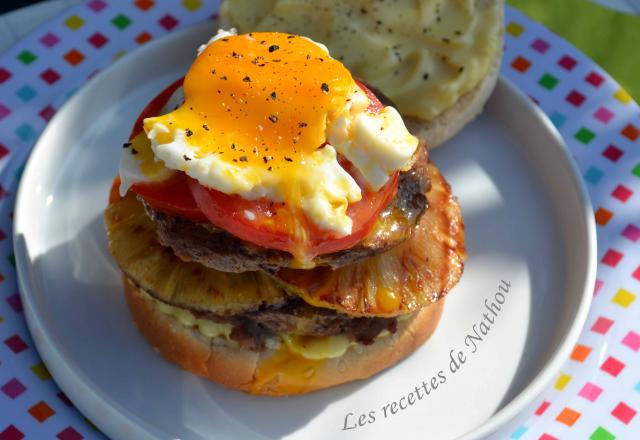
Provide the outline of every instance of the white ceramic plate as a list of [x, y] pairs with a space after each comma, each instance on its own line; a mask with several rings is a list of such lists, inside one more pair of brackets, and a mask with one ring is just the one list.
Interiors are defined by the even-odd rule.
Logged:
[[[430, 438], [481, 437], [496, 429], [530, 402], [554, 376], [574, 345], [586, 317], [595, 273], [595, 234], [591, 208], [572, 162], [558, 134], [531, 101], [501, 78], [484, 114], [431, 156], [451, 183], [464, 212], [469, 257], [462, 280], [448, 298], [442, 322], [431, 340], [405, 361], [371, 379], [299, 397], [277, 399], [253, 397], [217, 386], [180, 370], [157, 355], [136, 331], [123, 298], [118, 269], [108, 254], [102, 216], [112, 178], [116, 174], [121, 147], [136, 116], [148, 100], [187, 69], [199, 44], [207, 40], [215, 26], [209, 22], [147, 45], [96, 77], [61, 109], [41, 137], [24, 173], [16, 205], [14, 240], [22, 296], [28, 323], [39, 351], [58, 384], [85, 415], [110, 437], [126, 439], [163, 438], [197, 439], [214, 438]], [[449, 358], [460, 351], [467, 361], [453, 374]], [[496, 317], [488, 311], [484, 302], [504, 301]], [[374, 415], [376, 421], [355, 427], [360, 414]], [[440, 375], [432, 391], [431, 377]], [[481, 337], [469, 338], [476, 327]], [[431, 393], [424, 392], [423, 380]]]

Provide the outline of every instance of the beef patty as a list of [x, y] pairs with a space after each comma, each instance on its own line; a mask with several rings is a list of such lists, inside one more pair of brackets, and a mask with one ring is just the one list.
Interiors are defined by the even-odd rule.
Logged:
[[[210, 224], [198, 223], [153, 209], [140, 198], [149, 217], [156, 223], [159, 242], [163, 245], [170, 247], [178, 257], [185, 261], [193, 261], [214, 269], [226, 272], [240, 272], [260, 270], [271, 272], [290, 265], [293, 257], [289, 252], [264, 248], [242, 240], [225, 231]], [[426, 169], [427, 163], [427, 150], [422, 148], [416, 154], [414, 165], [409, 171], [401, 172], [397, 194], [391, 203], [379, 214], [379, 218], [371, 232], [360, 242], [352, 248], [318, 256], [314, 260], [314, 264], [336, 268], [349, 264], [385, 251], [405, 241], [427, 206], [427, 199], [425, 195], [429, 188], [430, 182]]]
[[328, 309], [311, 306], [300, 298], [292, 296], [281, 304], [264, 306], [256, 310], [248, 311], [230, 315], [220, 315], [193, 308], [181, 306], [198, 318], [211, 320], [220, 323], [227, 323], [232, 325], [232, 331], [230, 337], [243, 347], [253, 350], [260, 350], [264, 348], [266, 340], [279, 334], [285, 334], [295, 336], [324, 336], [345, 335], [352, 341], [367, 345], [372, 344], [377, 336], [384, 330], [395, 333], [397, 326], [397, 318], [363, 317], [354, 317]]

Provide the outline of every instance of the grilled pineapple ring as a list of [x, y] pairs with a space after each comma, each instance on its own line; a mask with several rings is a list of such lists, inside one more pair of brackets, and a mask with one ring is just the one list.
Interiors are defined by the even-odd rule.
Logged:
[[176, 257], [170, 248], [163, 247], [156, 238], [156, 226], [146, 214], [142, 205], [132, 192], [125, 197], [112, 203], [104, 213], [110, 251], [123, 272], [137, 285], [161, 301], [177, 306], [220, 314], [230, 314], [255, 309], [262, 305], [272, 305], [285, 301], [288, 295], [277, 283], [261, 272], [233, 273], [222, 272], [207, 268], [197, 263], [185, 262]]
[[298, 295], [313, 306], [330, 308], [353, 315], [364, 316], [394, 316], [415, 311], [443, 297], [458, 281], [462, 273], [466, 253], [464, 247], [464, 225], [459, 206], [453, 197], [450, 187], [436, 167], [430, 162], [427, 170], [431, 179], [431, 189], [428, 194], [429, 206], [409, 239], [394, 249], [365, 260], [334, 270], [324, 267], [308, 270], [282, 269], [274, 276], [287, 290]]

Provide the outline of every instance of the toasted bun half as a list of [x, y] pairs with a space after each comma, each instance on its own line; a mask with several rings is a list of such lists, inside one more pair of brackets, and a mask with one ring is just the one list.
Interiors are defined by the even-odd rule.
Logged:
[[[488, 73], [472, 90], [459, 97], [455, 104], [444, 111], [431, 121], [426, 121], [413, 117], [402, 116], [410, 132], [427, 143], [428, 148], [432, 149], [441, 145], [456, 134], [483, 111], [484, 106], [495, 88], [499, 75], [500, 65], [502, 57], [502, 50], [499, 50], [495, 55]], [[482, 10], [497, 4], [500, 8], [501, 17], [504, 17], [504, 0], [475, 0], [475, 6]]]
[[350, 347], [341, 357], [321, 360], [309, 360], [291, 353], [285, 348], [277, 350], [270, 349], [260, 352], [252, 351], [204, 337], [197, 331], [184, 326], [174, 317], [161, 313], [145, 293], [123, 275], [123, 281], [126, 299], [137, 327], [152, 346], [168, 360], [190, 372], [231, 388], [258, 395], [280, 396], [306, 393], [347, 382], [367, 378], [397, 363], [412, 353], [433, 334], [440, 319], [444, 303], [442, 299], [422, 309], [411, 318], [399, 321], [397, 333], [378, 338], [373, 344], [366, 346], [358, 344]]
[[453, 106], [448, 108], [431, 121], [426, 121], [410, 116], [403, 116], [404, 123], [412, 134], [426, 142], [428, 148], [432, 149], [439, 146], [451, 138], [482, 112], [485, 105], [494, 89], [498, 79], [501, 56], [497, 56], [488, 73], [475, 88], [460, 97]]

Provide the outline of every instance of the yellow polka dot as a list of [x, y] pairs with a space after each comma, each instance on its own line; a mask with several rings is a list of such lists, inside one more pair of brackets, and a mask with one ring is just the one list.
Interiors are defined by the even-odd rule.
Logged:
[[636, 298], [636, 295], [626, 289], [620, 288], [612, 298], [612, 302], [626, 309], [630, 304], [634, 302]]
[[123, 50], [119, 51], [113, 56], [113, 61], [117, 60], [123, 57], [127, 52]]
[[511, 22], [506, 27], [506, 32], [515, 37], [518, 37], [524, 30], [524, 28], [519, 24], [515, 22]]
[[182, 0], [182, 3], [184, 7], [190, 11], [194, 11], [200, 9], [202, 3], [201, 0]]
[[554, 386], [555, 388], [556, 389], [560, 391], [563, 390], [570, 381], [571, 380], [571, 376], [567, 375], [568, 374], [561, 373], [556, 382]]
[[626, 90], [619, 88], [613, 95], [614, 98], [624, 104], [627, 104], [633, 100]]
[[65, 21], [65, 25], [70, 29], [75, 31], [84, 25], [85, 21], [77, 15], [73, 15], [66, 20]]
[[31, 367], [31, 369], [36, 376], [41, 380], [46, 380], [52, 377], [45, 365], [41, 361], [41, 363], [35, 365]]

